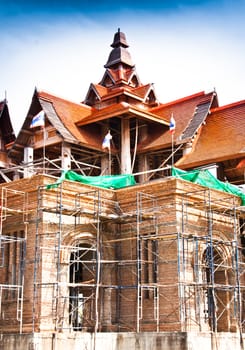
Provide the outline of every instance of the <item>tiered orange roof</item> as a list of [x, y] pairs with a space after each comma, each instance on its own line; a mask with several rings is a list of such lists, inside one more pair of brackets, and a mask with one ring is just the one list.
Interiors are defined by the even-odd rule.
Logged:
[[[195, 112], [196, 107], [201, 104], [208, 101], [212, 104], [214, 99], [216, 99], [216, 94], [213, 92], [207, 94], [204, 92], [199, 92], [199, 93], [182, 98], [169, 103], [162, 104], [157, 107], [151, 109], [150, 112], [155, 115], [169, 122], [172, 114], [176, 123], [176, 127], [174, 137], [174, 143], [182, 143], [181, 136], [185, 129], [192, 119]], [[143, 151], [154, 150], [169, 147], [172, 141], [172, 137], [170, 133], [165, 129], [161, 129], [157, 128], [154, 132], [153, 129], [149, 134], [148, 138], [143, 143], [138, 146], [138, 150], [141, 152]]]
[[[186, 169], [218, 162], [225, 160], [235, 160], [231, 167], [236, 167], [240, 160], [244, 159], [245, 154], [245, 136], [244, 132], [245, 126], [245, 100], [219, 108], [217, 95], [215, 91], [207, 93], [203, 91], [166, 103], [161, 103], [157, 100], [153, 84], [142, 84], [136, 72], [135, 66], [127, 49], [128, 45], [124, 34], [120, 30], [115, 34], [112, 46], [112, 50], [105, 65], [105, 72], [99, 84], [91, 84], [83, 103], [77, 103], [66, 100], [43, 91], [35, 91], [33, 101], [25, 122], [14, 147], [19, 155], [23, 148], [29, 142], [31, 133], [30, 126], [32, 117], [43, 108], [47, 119], [57, 130], [59, 135], [57, 142], [65, 141], [71, 144], [75, 144], [96, 152], [102, 152], [102, 141], [105, 130], [113, 126], [113, 131], [117, 137], [113, 151], [119, 155], [122, 146], [121, 123], [126, 117], [129, 121], [130, 146], [137, 145], [137, 155], [144, 154], [148, 156], [151, 151], [164, 151], [164, 157], [168, 158], [173, 146], [179, 149], [175, 166]], [[176, 124], [175, 132], [172, 137], [169, 131], [169, 123], [172, 115]], [[137, 127], [143, 128], [143, 132], [135, 142], [132, 130]], [[182, 155], [188, 151], [190, 153]]]
[[210, 114], [206, 121], [206, 123], [202, 128], [191, 152], [179, 160], [175, 165], [183, 168], [196, 167], [204, 164], [226, 160], [232, 158], [241, 158], [245, 156], [245, 117], [244, 119], [245, 111], [245, 100], [239, 102], [212, 109]]
[[[88, 130], [84, 128], [82, 129], [78, 128], [76, 124], [80, 121], [87, 118], [91, 118], [91, 117], [95, 111], [92, 107], [83, 104], [79, 104], [57, 97], [46, 92], [41, 91], [36, 93], [38, 99], [47, 101], [51, 103], [62, 123], [67, 130], [72, 134], [79, 144], [83, 144], [92, 148], [101, 148], [101, 139], [97, 136], [96, 130], [90, 129]], [[52, 123], [52, 120], [49, 121]]]

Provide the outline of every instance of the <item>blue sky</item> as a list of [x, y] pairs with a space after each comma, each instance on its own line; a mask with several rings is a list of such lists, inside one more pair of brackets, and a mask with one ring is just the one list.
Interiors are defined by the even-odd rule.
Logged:
[[161, 102], [168, 102], [203, 90], [207, 92], [216, 89], [221, 105], [245, 99], [245, 71], [244, 67], [245, 57], [245, 0], [232, 1], [228, 0], [208, 1], [136, 1], [112, 2], [108, 1], [74, 0], [67, 1], [45, 0], [41, 2], [16, 0], [0, 0], [0, 27], [1, 31], [0, 42], [1, 46], [0, 57], [1, 70], [0, 89], [0, 99], [4, 99], [6, 90], [10, 114], [16, 134], [18, 132], [27, 114], [35, 87], [76, 102], [83, 100], [91, 82], [98, 83], [104, 74], [104, 67], [111, 49], [110, 45], [119, 26], [126, 35], [131, 55], [142, 83], [154, 83], [157, 96]]

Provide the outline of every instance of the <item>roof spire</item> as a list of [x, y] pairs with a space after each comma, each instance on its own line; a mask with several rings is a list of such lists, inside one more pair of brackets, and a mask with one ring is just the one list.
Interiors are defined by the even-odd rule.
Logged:
[[120, 31], [120, 28], [117, 29], [119, 30], [115, 33], [113, 43], [112, 42], [111, 46], [113, 49], [110, 54], [107, 62], [105, 66], [103, 67], [108, 68], [116, 68], [118, 67], [120, 63], [130, 67], [132, 68], [135, 66], [132, 62], [131, 56], [127, 49], [129, 46], [126, 40], [126, 37], [124, 33]]
[[115, 48], [117, 47], [121, 47], [119, 46], [126, 48], [130, 46], [127, 43], [125, 34], [120, 31], [120, 28], [117, 29], [119, 30], [115, 33], [113, 43], [112, 42], [111, 47]]

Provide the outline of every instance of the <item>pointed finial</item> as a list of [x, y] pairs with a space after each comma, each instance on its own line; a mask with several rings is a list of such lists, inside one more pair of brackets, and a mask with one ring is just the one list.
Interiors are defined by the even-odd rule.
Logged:
[[112, 42], [111, 46], [113, 49], [110, 54], [107, 62], [105, 66], [103, 67], [108, 68], [109, 68], [117, 66], [121, 63], [125, 64], [130, 67], [134, 67], [134, 65], [132, 62], [130, 54], [127, 50], [129, 46], [126, 40], [126, 37], [124, 33], [120, 31], [120, 28], [118, 28], [118, 32], [115, 33], [113, 43]]
[[111, 47], [115, 48], [116, 47], [122, 47], [126, 48], [130, 46], [127, 43], [125, 34], [120, 31], [120, 28], [117, 29], [119, 30], [115, 33], [113, 43], [112, 42]]

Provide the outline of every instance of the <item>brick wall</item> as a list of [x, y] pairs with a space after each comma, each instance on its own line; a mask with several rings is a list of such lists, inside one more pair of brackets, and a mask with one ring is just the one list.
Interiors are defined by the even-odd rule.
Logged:
[[[166, 179], [154, 181], [146, 185], [138, 185], [114, 191], [95, 188], [77, 183], [66, 181], [60, 187], [48, 190], [40, 186], [54, 182], [53, 178], [39, 175], [32, 178], [16, 181], [1, 187], [9, 189], [7, 205], [1, 205], [9, 209], [2, 222], [2, 234], [8, 237], [25, 237], [23, 298], [17, 308], [17, 298], [10, 298], [10, 291], [4, 291], [5, 295], [2, 299], [2, 313], [0, 322], [1, 332], [18, 332], [22, 323], [16, 317], [16, 309], [23, 310], [22, 327], [24, 332], [39, 331], [64, 331], [73, 329], [87, 331], [167, 331], [208, 330], [213, 327], [221, 331], [237, 331], [237, 317], [231, 309], [223, 305], [231, 305], [234, 310], [238, 301], [233, 299], [236, 282], [236, 270], [233, 263], [234, 247], [231, 243], [234, 239], [234, 218], [232, 210], [234, 203], [234, 197], [217, 191], [208, 191], [199, 186], [175, 179]], [[5, 258], [1, 268], [0, 284], [10, 286], [10, 281], [17, 281], [20, 271], [20, 243], [12, 239], [4, 251]], [[220, 309], [215, 311], [215, 321], [205, 309], [210, 302], [207, 298], [209, 266], [204, 262], [210, 239], [216, 253], [212, 287]]]

